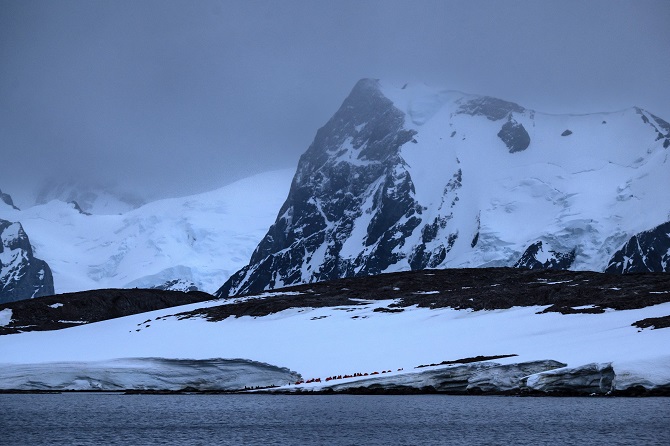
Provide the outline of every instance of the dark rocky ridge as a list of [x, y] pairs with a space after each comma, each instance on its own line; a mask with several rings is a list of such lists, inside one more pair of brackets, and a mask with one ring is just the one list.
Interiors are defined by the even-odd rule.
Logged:
[[649, 318], [634, 322], [632, 325], [642, 329], [646, 328], [657, 329], [666, 328], [670, 328], [670, 315], [661, 317]]
[[15, 223], [0, 219], [0, 254], [3, 254], [4, 262], [0, 260], [0, 302], [10, 302], [42, 296], [54, 294], [54, 284], [51, 270], [46, 262], [35, 257], [30, 241], [21, 224], [17, 222]]
[[635, 107], [636, 112], [640, 115], [643, 122], [652, 126], [655, 130], [657, 134], [657, 140], [664, 140], [663, 145], [664, 149], [670, 147], [670, 124], [664, 120], [656, 116], [637, 107]]
[[[378, 274], [398, 260], [398, 255], [392, 251], [403, 241], [394, 235], [400, 233], [407, 237], [420, 222], [421, 209], [411, 196], [414, 186], [399, 154], [400, 147], [412, 139], [414, 132], [404, 129], [404, 113], [394, 107], [393, 103], [380, 92], [377, 81], [366, 79], [358, 82], [340, 108], [324, 127], [319, 129], [313, 142], [301, 157], [288, 197], [279, 212], [278, 217], [254, 252], [247, 266], [232, 276], [215, 294], [219, 296], [259, 292], [268, 287], [273, 288], [304, 281], [302, 267], [310, 262], [320, 248], [325, 247], [324, 262], [312, 269], [308, 264], [309, 282], [325, 281], [344, 276], [361, 276]], [[367, 228], [366, 253], [352, 260], [345, 260], [340, 257], [342, 246], [353, 230], [354, 223], [364, 212], [363, 205], [369, 193], [373, 193], [373, 206], [376, 211]], [[354, 162], [341, 162], [340, 156], [348, 157], [352, 152], [355, 157]]]
[[452, 269], [391, 273], [359, 278], [347, 278], [326, 282], [301, 285], [275, 290], [266, 297], [251, 298], [246, 301], [201, 309], [176, 315], [180, 318], [203, 317], [211, 321], [219, 321], [231, 316], [263, 316], [291, 308], [365, 305], [366, 300], [398, 299], [397, 303], [391, 305], [390, 311], [413, 305], [431, 309], [448, 307], [459, 309], [485, 310], [504, 309], [516, 306], [549, 306], [543, 312], [578, 313], [602, 313], [607, 308], [619, 310], [641, 308], [670, 301], [670, 275], [663, 273], [653, 273], [618, 275], [583, 271], [531, 270], [508, 268], [483, 268], [479, 269]]
[[92, 215], [92, 214], [83, 210], [80, 206], [77, 201], [73, 200], [68, 202], [71, 206], [81, 214], [84, 215], [88, 216]]
[[0, 304], [0, 311], [11, 308], [12, 314], [12, 321], [6, 326], [0, 326], [0, 335], [30, 331], [36, 331], [55, 330], [88, 323], [96, 322], [175, 306], [212, 300], [213, 296], [203, 292], [190, 292], [168, 291], [148, 289], [104, 289], [98, 290], [62, 294], [43, 297], [4, 304]]
[[605, 272], [612, 273], [664, 272], [670, 272], [670, 221], [669, 221], [647, 231], [644, 231], [633, 236], [621, 249], [614, 253]]
[[3, 193], [1, 189], [0, 192], [0, 201], [4, 202], [6, 204], [16, 210], [21, 210], [16, 206], [15, 206], [12, 198], [9, 194], [5, 193]]

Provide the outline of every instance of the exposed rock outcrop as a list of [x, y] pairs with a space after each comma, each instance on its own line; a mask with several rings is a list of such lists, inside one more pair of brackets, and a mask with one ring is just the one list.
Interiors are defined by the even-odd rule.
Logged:
[[670, 220], [650, 230], [639, 233], [630, 238], [627, 243], [613, 255], [606, 270], [609, 273], [663, 272], [670, 272]]
[[477, 97], [463, 102], [458, 109], [458, 113], [467, 114], [473, 116], [484, 116], [491, 121], [495, 121], [510, 117], [512, 113], [522, 113], [526, 111], [524, 107], [512, 102], [506, 101], [496, 98], [486, 96], [482, 97]]
[[514, 265], [514, 267], [532, 269], [543, 269], [566, 270], [573, 264], [575, 257], [575, 250], [566, 253], [549, 249], [545, 250], [542, 241], [537, 241], [529, 246], [520, 258]]
[[522, 124], [511, 118], [501, 127], [501, 129], [497, 135], [505, 144], [511, 153], [519, 152], [527, 149], [530, 144], [530, 136]]
[[34, 257], [33, 250], [27, 235], [19, 222], [15, 223], [0, 219], [0, 302], [9, 302], [54, 294], [54, 285], [51, 270], [46, 262]]
[[0, 192], [0, 201], [4, 202], [7, 205], [11, 207], [16, 210], [19, 210], [19, 208], [15, 206], [12, 198], [9, 194], [5, 193], [3, 193], [1, 189]]
[[167, 281], [160, 285], [152, 287], [152, 289], [164, 290], [169, 291], [173, 291], [190, 292], [199, 291], [197, 286], [192, 282], [187, 280], [181, 279], [176, 279]]
[[80, 214], [89, 216], [92, 215], [92, 214], [83, 210], [77, 202], [78, 201], [73, 200], [67, 203], [72, 206], [72, 207], [80, 213]]

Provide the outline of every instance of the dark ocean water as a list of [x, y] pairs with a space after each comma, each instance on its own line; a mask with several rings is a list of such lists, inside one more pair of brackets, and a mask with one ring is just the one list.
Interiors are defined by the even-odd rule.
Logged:
[[670, 445], [670, 398], [535, 398], [431, 395], [389, 396], [184, 395], [55, 394], [43, 395], [0, 395], [0, 445], [475, 445], [479, 444], [504, 445]]

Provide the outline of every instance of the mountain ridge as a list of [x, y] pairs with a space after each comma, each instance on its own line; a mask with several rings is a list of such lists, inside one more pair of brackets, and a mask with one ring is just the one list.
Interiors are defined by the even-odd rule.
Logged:
[[294, 284], [395, 271], [434, 268], [514, 266], [531, 247], [540, 243], [547, 252], [562, 253], [561, 267], [582, 270], [604, 271], [613, 254], [632, 236], [669, 220], [670, 200], [662, 191], [670, 184], [670, 165], [667, 148], [670, 143], [670, 124], [636, 106], [619, 112], [578, 116], [542, 114], [508, 101], [408, 84], [399, 89], [377, 80], [366, 79], [359, 81], [333, 117], [322, 127], [300, 160], [289, 194], [276, 220], [254, 252], [248, 265], [230, 277], [215, 294], [219, 296], [252, 293]]

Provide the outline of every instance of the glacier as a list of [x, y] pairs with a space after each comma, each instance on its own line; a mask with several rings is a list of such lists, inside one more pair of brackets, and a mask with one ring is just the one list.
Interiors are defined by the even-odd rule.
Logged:
[[36, 364], [24, 364], [14, 365], [0, 364], [0, 382], [3, 388], [17, 390], [50, 391], [64, 390], [95, 391], [151, 390], [174, 391], [189, 389], [196, 391], [216, 390], [220, 391], [241, 389], [246, 386], [251, 388], [277, 386], [300, 379], [297, 373], [266, 364], [240, 359], [202, 359], [198, 360], [153, 358], [123, 358], [107, 361], [81, 362], [59, 362]]
[[119, 214], [82, 214], [71, 204], [56, 200], [21, 210], [0, 202], [0, 218], [20, 222], [29, 235], [36, 256], [47, 261], [53, 275], [53, 287], [56, 293], [64, 293], [103, 288], [151, 288], [175, 281], [189, 282], [200, 290], [212, 293], [233, 273], [244, 265], [274, 218], [291, 182], [292, 170], [279, 170], [256, 175], [206, 193], [178, 198], [159, 200]]

